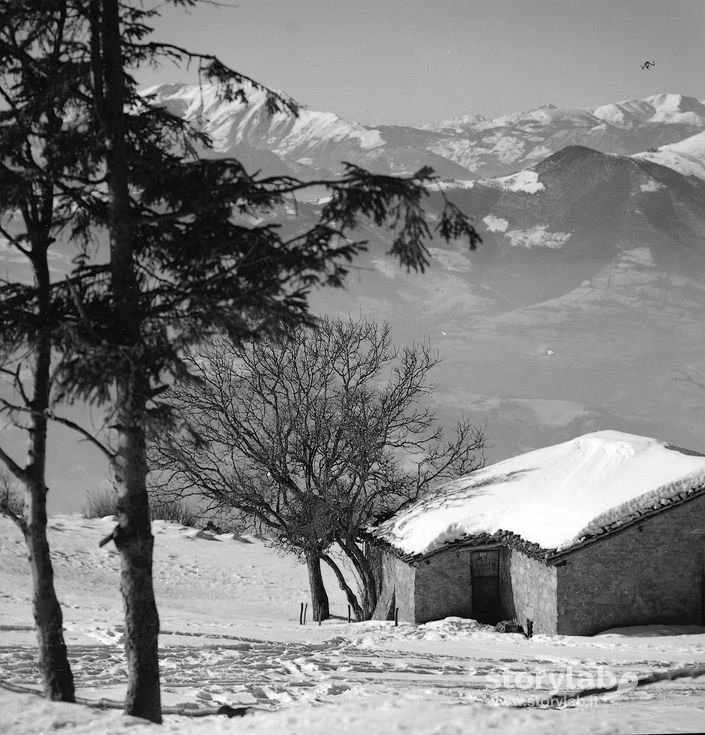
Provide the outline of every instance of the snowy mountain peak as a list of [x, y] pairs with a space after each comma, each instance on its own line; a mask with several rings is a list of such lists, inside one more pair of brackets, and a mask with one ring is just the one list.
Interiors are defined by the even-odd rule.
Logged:
[[177, 114], [198, 122], [213, 139], [215, 150], [219, 152], [229, 152], [236, 144], [244, 143], [281, 156], [297, 152], [304, 161], [306, 148], [324, 143], [348, 142], [363, 150], [372, 149], [385, 144], [379, 132], [354, 122], [348, 122], [334, 113], [314, 111], [302, 108], [297, 117], [283, 110], [270, 116], [266, 108], [267, 94], [263, 91], [252, 88], [245, 88], [246, 102], [239, 100], [225, 100], [218, 92], [217, 85], [202, 85], [168, 84], [150, 88], [144, 92]]
[[633, 155], [635, 159], [653, 162], [672, 169], [686, 176], [692, 176], [705, 180], [705, 131], [678, 142], [662, 146], [655, 149]]
[[621, 128], [632, 128], [645, 123], [684, 124], [705, 125], [705, 104], [698, 99], [678, 94], [664, 93], [637, 100], [627, 100], [612, 104], [604, 105], [596, 108], [591, 112], [599, 119]]
[[649, 97], [644, 100], [653, 106], [658, 112], [687, 112], [692, 111], [701, 112], [705, 110], [705, 106], [702, 101], [692, 97], [685, 96], [681, 94], [663, 93]]
[[512, 113], [494, 118], [487, 118], [481, 115], [471, 114], [422, 125], [420, 129], [442, 131], [467, 129], [477, 125], [484, 127], [497, 127], [530, 119], [539, 119], [544, 118], [552, 120], [575, 117], [579, 118], [592, 117], [620, 128], [633, 127], [648, 121], [671, 123], [696, 123], [701, 119], [705, 125], [705, 102], [682, 94], [664, 93], [640, 99], [633, 99], [602, 105], [595, 108], [563, 108], [550, 103], [538, 106], [525, 111]]
[[461, 131], [465, 128], [472, 127], [488, 119], [479, 114], [466, 114], [459, 116], [444, 120], [427, 123], [420, 126], [420, 129], [434, 131]]
[[654, 113], [654, 107], [645, 100], [631, 100], [599, 106], [591, 111], [594, 116], [598, 119], [620, 128], [629, 128], [646, 120]]

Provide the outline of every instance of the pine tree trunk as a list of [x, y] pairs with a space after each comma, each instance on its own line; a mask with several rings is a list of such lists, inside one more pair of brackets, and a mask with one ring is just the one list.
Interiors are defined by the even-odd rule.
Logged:
[[38, 661], [45, 697], [56, 701], [75, 702], [74, 680], [68, 660], [66, 647], [63, 634], [63, 621], [61, 608], [54, 589], [54, 578], [49, 546], [46, 534], [47, 519], [45, 500], [46, 487], [29, 483], [26, 488], [25, 515], [25, 535], [33, 585], [33, 612], [36, 628], [38, 647]]
[[[33, 609], [38, 645], [38, 661], [45, 696], [51, 700], [75, 702], [74, 683], [63, 635], [62, 611], [54, 589], [54, 576], [47, 533], [46, 493], [47, 411], [50, 399], [51, 337], [45, 328], [38, 336], [35, 355], [29, 434], [28, 460], [22, 477], [25, 487], [25, 504], [22, 528], [27, 546], [33, 586]], [[47, 256], [48, 238], [39, 236], [33, 243], [32, 261], [39, 298], [39, 315], [47, 314], [50, 283]]]
[[[53, 568], [46, 531], [47, 525], [45, 472], [46, 468], [47, 420], [45, 413], [49, 403], [50, 370], [51, 350], [49, 335], [40, 335], [34, 370], [34, 381], [28, 460], [25, 470], [25, 505], [23, 530], [27, 546], [33, 586], [33, 613], [37, 632], [39, 666], [45, 696], [51, 700], [75, 702], [74, 683], [63, 635], [63, 621], [61, 608], [55, 592]], [[48, 285], [48, 268], [43, 268], [37, 276], [40, 288]], [[46, 296], [46, 291], [42, 290], [40, 299]]]
[[128, 672], [128, 686], [124, 712], [161, 723], [161, 708], [158, 651], [159, 619], [154, 595], [152, 573], [153, 545], [148, 506], [146, 448], [146, 404], [149, 391], [141, 332], [142, 314], [139, 303], [140, 289], [136, 274], [133, 217], [130, 200], [125, 114], [125, 74], [120, 35], [120, 6], [118, 0], [91, 0], [95, 84], [94, 97], [97, 115], [104, 129], [107, 145], [107, 179], [108, 183], [111, 287], [114, 301], [115, 337], [120, 347], [122, 373], [116, 382], [117, 439], [113, 470], [118, 492], [118, 524], [114, 539], [121, 556], [121, 585], [125, 614], [125, 644]]
[[329, 602], [327, 593], [324, 584], [321, 570], [320, 557], [315, 554], [307, 554], [306, 561], [308, 570], [309, 582], [312, 604], [312, 619], [315, 621], [322, 621], [329, 618]]
[[153, 547], [146, 483], [147, 476], [144, 403], [139, 396], [139, 391], [132, 381], [126, 381], [118, 387], [119, 424], [117, 444], [113, 470], [118, 492], [118, 527], [115, 533], [115, 543], [121, 555], [121, 579], [120, 583], [125, 615], [125, 647], [128, 675], [128, 686], [125, 701], [125, 713], [145, 718], [155, 722], [161, 722], [160, 682], [158, 652], [159, 618], [154, 594], [152, 573]]

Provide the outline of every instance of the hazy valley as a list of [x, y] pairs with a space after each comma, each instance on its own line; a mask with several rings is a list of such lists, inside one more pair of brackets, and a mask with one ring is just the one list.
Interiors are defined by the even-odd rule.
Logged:
[[[360, 238], [369, 240], [369, 251], [352, 265], [345, 289], [314, 292], [310, 303], [316, 313], [363, 315], [390, 322], [396, 342], [428, 338], [444, 358], [434, 375], [438, 388], [433, 398], [444, 421], [451, 425], [462, 412], [486, 427], [490, 462], [600, 428], [611, 428], [653, 436], [694, 449], [705, 450], [705, 103], [673, 93], [611, 104], [588, 110], [563, 110], [549, 106], [488, 121], [472, 115], [419, 128], [365, 127], [332, 114], [302, 110], [299, 118], [265, 114], [263, 98], [252, 92], [248, 104], [218, 101], [212, 89], [168, 84], [150, 91], [156, 100], [197, 122], [215, 141], [211, 155], [239, 157], [248, 169], [266, 174], [292, 173], [309, 179], [337, 174], [345, 160], [381, 173], [404, 174], [430, 164], [440, 176], [437, 187], [472, 216], [484, 242], [473, 253], [462, 243], [431, 247], [431, 266], [425, 274], [405, 273], [385, 254], [389, 246], [383, 231], [361, 231]], [[49, 506], [55, 509], [79, 509], [86, 492], [105, 476], [101, 457], [58, 430], [49, 451], [56, 472]], [[312, 199], [286, 207], [284, 227], [314, 216], [317, 201]], [[440, 195], [432, 190], [427, 206], [438, 209]], [[65, 270], [64, 259], [56, 258], [55, 276]], [[6, 259], [7, 271], [18, 266]], [[18, 447], [25, 438], [17, 431]]]
[[[191, 118], [198, 118], [214, 139], [216, 155], [236, 155], [269, 173], [293, 172], [302, 177], [336, 174], [345, 160], [378, 172], [404, 174], [426, 164], [435, 168], [444, 192], [472, 216], [484, 242], [473, 254], [462, 244], [432, 248], [432, 267], [424, 274], [406, 274], [386, 256], [385, 232], [362, 232], [370, 241], [369, 252], [352, 266], [346, 289], [314, 293], [312, 304], [318, 313], [362, 314], [389, 321], [398, 342], [428, 337], [444, 358], [435, 375], [439, 410], [449, 424], [462, 411], [486, 425], [492, 461], [603, 427], [651, 435], [698, 449], [705, 447], [705, 325], [705, 104], [673, 93], [603, 105], [591, 110], [564, 110], [549, 106], [492, 120], [472, 115], [415, 129], [390, 126], [366, 128], [333, 115], [303, 110], [299, 118], [267, 117], [256, 94], [248, 107], [220, 103], [209, 93], [178, 87], [158, 89], [156, 97]], [[439, 198], [431, 193], [432, 209]], [[307, 216], [303, 206], [295, 216]]]

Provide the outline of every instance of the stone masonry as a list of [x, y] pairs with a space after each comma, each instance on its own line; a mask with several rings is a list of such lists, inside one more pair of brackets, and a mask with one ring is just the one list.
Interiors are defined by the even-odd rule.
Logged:
[[570, 635], [588, 635], [613, 627], [652, 624], [703, 624], [705, 559], [705, 496], [697, 496], [683, 504], [665, 510], [610, 536], [606, 536], [571, 554], [556, 566], [558, 590], [557, 633]]
[[421, 623], [450, 616], [472, 617], [472, 595], [470, 550], [463, 549], [441, 552], [419, 562], [416, 570], [415, 621]]
[[[591, 635], [613, 627], [658, 624], [705, 624], [705, 498], [703, 494], [655, 514], [546, 562], [507, 546], [501, 547], [499, 561], [499, 614], [502, 619], [516, 619], [523, 627], [530, 618], [537, 634]], [[420, 623], [452, 616], [472, 618], [472, 581], [470, 555], [476, 550], [471, 547], [449, 549], [412, 562], [403, 561], [388, 550], [378, 547], [373, 550], [375, 573], [380, 585], [375, 619], [390, 619], [398, 607], [400, 620]]]
[[550, 634], [556, 632], [557, 612], [557, 580], [556, 569], [515, 549], [504, 547], [500, 559], [500, 596], [502, 615], [505, 619], [516, 619], [526, 629], [527, 618], [534, 622], [533, 632]]

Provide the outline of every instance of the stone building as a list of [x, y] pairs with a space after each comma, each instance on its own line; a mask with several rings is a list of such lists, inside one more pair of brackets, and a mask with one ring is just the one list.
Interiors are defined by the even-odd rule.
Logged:
[[421, 623], [454, 615], [491, 623], [513, 618], [523, 625], [531, 619], [535, 633], [589, 635], [614, 627], [653, 624], [705, 624], [705, 456], [646, 438], [612, 431], [589, 434], [556, 446], [530, 452], [483, 469], [445, 485], [401, 509], [394, 516], [370, 531], [371, 552], [380, 593], [375, 618], [388, 620], [396, 613], [401, 620]]

